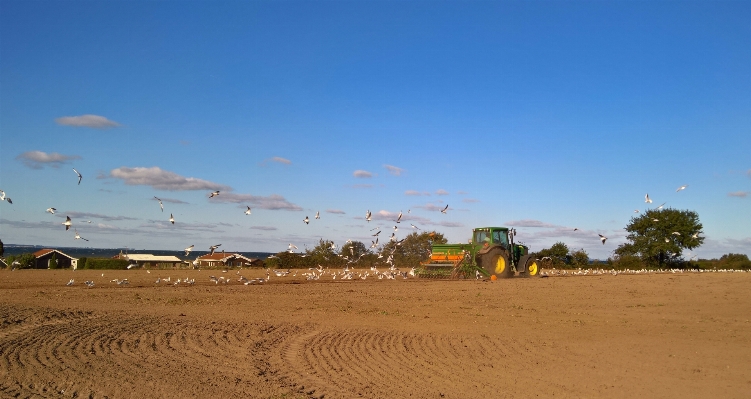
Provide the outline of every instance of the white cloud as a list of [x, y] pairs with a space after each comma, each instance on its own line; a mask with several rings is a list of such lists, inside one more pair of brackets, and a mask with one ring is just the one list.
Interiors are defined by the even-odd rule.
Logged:
[[371, 188], [374, 186], [371, 184], [356, 184], [351, 186], [353, 188]]
[[457, 194], [460, 195], [465, 195], [468, 193], [465, 191], [459, 190], [461, 191], [457, 191]]
[[276, 156], [271, 159], [273, 162], [282, 163], [288, 165], [290, 165], [292, 162], [288, 159]]
[[77, 155], [65, 155], [53, 152], [54, 153], [47, 153], [40, 151], [28, 151], [17, 156], [16, 159], [22, 161], [27, 166], [34, 169], [42, 169], [46, 164], [58, 169], [62, 164], [67, 163], [72, 160], [81, 159], [81, 157]]
[[414, 190], [407, 190], [406, 192], [405, 190], [405, 195], [410, 196], [430, 196], [430, 193], [426, 192], [421, 192]]
[[444, 209], [446, 205], [442, 206], [431, 203], [427, 203], [426, 205], [422, 205], [416, 206], [414, 207], [417, 208], [424, 209], [428, 211], [440, 211]]
[[736, 192], [732, 192], [728, 193], [728, 196], [731, 197], [745, 198], [747, 197], [749, 192], [743, 191], [738, 191]]
[[337, 209], [328, 209], [324, 212], [332, 214], [345, 214], [345, 212], [341, 210]]
[[466, 198], [462, 199], [462, 202], [467, 203], [479, 203], [480, 201], [481, 200], [470, 198]]
[[95, 213], [85, 212], [69, 211], [64, 212], [57, 212], [57, 217], [63, 217], [68, 216], [75, 220], [76, 219], [100, 219], [108, 221], [127, 220], [139, 220], [131, 217], [119, 216], [112, 216]]
[[257, 196], [249, 194], [221, 193], [221, 194], [212, 198], [211, 201], [221, 203], [230, 203], [247, 204], [254, 208], [270, 210], [278, 210], [299, 211], [303, 210], [300, 206], [293, 204], [286, 200], [283, 196], [275, 194], [266, 197], [262, 196]]
[[505, 225], [510, 226], [516, 227], [539, 228], [555, 228], [562, 227], [555, 225], [536, 220], [526, 219], [522, 220], [514, 220], [505, 222]]
[[385, 164], [383, 166], [388, 170], [390, 174], [397, 176], [400, 176], [404, 171], [404, 169], [391, 165]]
[[272, 231], [277, 230], [277, 228], [272, 226], [253, 226], [249, 229], [268, 231]]
[[104, 129], [121, 126], [120, 124], [105, 117], [96, 115], [90, 115], [60, 117], [55, 120], [58, 124], [77, 127], [86, 127], [100, 129]]
[[[163, 197], [159, 197], [164, 203], [183, 204], [187, 204], [189, 203], [178, 199], [168, 198]], [[156, 199], [152, 197], [151, 200], [157, 201], [156, 200]]]
[[442, 196], [445, 195], [449, 195], [449, 192], [443, 189], [440, 189], [436, 190], [436, 195]]
[[231, 191], [232, 187], [204, 180], [191, 177], [184, 177], [172, 172], [163, 170], [158, 167], [137, 167], [133, 168], [125, 167], [121, 167], [110, 171], [110, 177], [116, 178], [124, 180], [127, 185], [146, 185], [161, 190], [173, 191], [196, 190], [210, 190]]
[[751, 170], [750, 168], [747, 172], [747, 174], [751, 179]]
[[357, 178], [369, 178], [373, 177], [373, 174], [370, 172], [363, 170], [356, 170], [353, 172], [353, 176]]

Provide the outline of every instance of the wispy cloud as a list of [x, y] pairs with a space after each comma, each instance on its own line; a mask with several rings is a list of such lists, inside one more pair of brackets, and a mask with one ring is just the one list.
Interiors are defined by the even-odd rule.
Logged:
[[353, 176], [357, 178], [372, 178], [373, 176], [374, 175], [370, 172], [363, 170], [356, 170], [353, 172]]
[[466, 198], [462, 199], [462, 202], [467, 203], [479, 203], [480, 201], [480, 200], [472, 198]]
[[65, 216], [69, 216], [73, 219], [100, 219], [108, 221], [131, 220], [139, 220], [135, 218], [123, 216], [113, 216], [95, 213], [86, 212], [70, 211], [64, 212], [57, 212], [56, 216], [64, 218]]
[[341, 210], [337, 209], [328, 209], [324, 212], [332, 214], [345, 214], [345, 212]]
[[269, 210], [301, 211], [303, 208], [286, 200], [283, 196], [275, 194], [268, 196], [257, 196], [248, 194], [223, 193], [218, 196], [213, 197], [210, 201], [220, 203], [229, 203], [248, 204], [253, 208], [257, 208]]
[[410, 196], [430, 196], [430, 193], [426, 192], [421, 192], [414, 190], [407, 190], [406, 192], [405, 190], [405, 195]]
[[449, 192], [443, 189], [439, 189], [437, 190], [436, 191], [436, 195], [442, 196], [449, 195]]
[[121, 126], [120, 124], [105, 117], [96, 115], [86, 114], [88, 115], [76, 116], [68, 116], [55, 119], [58, 124], [62, 125], [78, 127], [86, 127], [100, 129], [104, 129]]
[[390, 174], [397, 176], [400, 176], [405, 170], [403, 169], [392, 165], [384, 164], [383, 166], [388, 170]]
[[[168, 203], [179, 204], [188, 204], [190, 203], [177, 199], [169, 198], [161, 197], [160, 197], [158, 198], [162, 200], [162, 202]], [[156, 198], [151, 197], [150, 200], [157, 201]]]
[[272, 158], [271, 157], [271, 161], [288, 165], [290, 165], [292, 162], [288, 159], [276, 156]]
[[442, 206], [431, 203], [427, 203], [426, 205], [419, 205], [414, 207], [416, 208], [423, 209], [429, 211], [440, 211], [444, 209], [445, 205]]
[[27, 166], [34, 169], [41, 169], [47, 165], [56, 168], [60, 167], [62, 164], [67, 163], [72, 160], [81, 159], [81, 157], [77, 155], [65, 155], [54, 152], [52, 153], [47, 153], [40, 151], [28, 151], [17, 156], [16, 159], [22, 162]]
[[465, 191], [460, 190], [456, 192], [458, 193], [456, 194], [460, 195], [464, 195], [469, 194]]
[[751, 179], [751, 170], [750, 168], [747, 172], [747, 174]]
[[270, 226], [251, 226], [250, 229], [266, 231], [271, 231], [278, 230], [276, 227]]
[[563, 226], [560, 226], [543, 222], [538, 220], [526, 219], [521, 220], [514, 220], [505, 222], [505, 225], [510, 226], [516, 227], [539, 228], [559, 228]]
[[146, 185], [156, 189], [171, 191], [200, 190], [216, 190], [231, 191], [232, 187], [192, 177], [184, 177], [172, 172], [163, 170], [158, 167], [137, 167], [133, 168], [125, 167], [121, 167], [110, 171], [110, 177], [124, 180], [127, 185]]
[[354, 188], [371, 188], [374, 186], [371, 184], [355, 184], [350, 187]]
[[728, 193], [728, 196], [731, 197], [745, 198], [748, 196], [749, 192], [745, 191], [738, 191], [736, 192], [732, 192]]

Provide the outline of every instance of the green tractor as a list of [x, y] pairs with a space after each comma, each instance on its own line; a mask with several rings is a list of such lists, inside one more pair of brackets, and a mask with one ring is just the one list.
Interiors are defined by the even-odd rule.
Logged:
[[498, 278], [509, 278], [517, 275], [521, 277], [540, 277], [540, 261], [530, 254], [527, 246], [514, 243], [515, 230], [504, 227], [483, 227], [473, 229], [472, 239], [466, 244], [432, 244], [430, 263], [422, 265], [420, 277], [447, 278], [474, 278], [477, 273]]

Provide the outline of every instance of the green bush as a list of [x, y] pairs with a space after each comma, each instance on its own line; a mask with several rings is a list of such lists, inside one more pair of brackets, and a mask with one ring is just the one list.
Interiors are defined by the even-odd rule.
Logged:
[[56, 257], [56, 253], [53, 253], [50, 259], [49, 265], [49, 269], [58, 269], [59, 267], [58, 262]]
[[[122, 270], [127, 269], [129, 262], [126, 260], [121, 259], [99, 258], [87, 258], [84, 265], [86, 269], [99, 269]], [[81, 267], [79, 262], [79, 268]]]

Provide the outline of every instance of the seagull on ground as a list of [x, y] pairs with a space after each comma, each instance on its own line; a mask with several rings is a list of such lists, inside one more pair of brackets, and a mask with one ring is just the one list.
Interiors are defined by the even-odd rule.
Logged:
[[75, 237], [73, 238], [78, 239], [83, 239], [84, 241], [88, 241], [90, 240], [81, 237], [77, 231], [76, 229], [75, 232]]
[[213, 255], [214, 252], [218, 247], [222, 245], [223, 244], [216, 244], [218, 245], [214, 245], [210, 246], [209, 251], [210, 251], [210, 255]]
[[194, 247], [194, 245], [192, 245], [184, 249], [185, 253], [185, 256], [188, 256], [193, 249]]
[[303, 220], [305, 224], [309, 224], [309, 219], [307, 215], [306, 218]]
[[675, 191], [678, 192], [684, 190], [688, 187], [688, 185], [684, 185], [680, 187]]
[[175, 222], [174, 218], [172, 214], [170, 214], [170, 218], [169, 220], [173, 225]]
[[159, 203], [162, 213], [164, 209], [163, 205], [162, 200], [155, 196], [154, 195], [154, 199], [156, 199]]
[[218, 196], [220, 192], [220, 191], [216, 190], [218, 191], [215, 191], [211, 193], [210, 192], [209, 198], [213, 198], [214, 196]]
[[70, 286], [74, 284], [74, 279], [70, 279], [68, 283], [67, 282], [66, 286]]
[[70, 227], [72, 223], [71, 224], [71, 220], [69, 216], [66, 216], [66, 221], [61, 223], [67, 227], [65, 227], [66, 231], [69, 230]]
[[447, 214], [448, 204], [441, 210], [441, 213]]
[[603, 245], [604, 245], [606, 241], [608, 238], [600, 234], [598, 234]]
[[54, 214], [56, 210], [56, 208], [51, 208], [53, 207], [49, 208], [45, 211], [52, 214]]
[[317, 211], [315, 217], [315, 219], [320, 219], [320, 213], [321, 212]]
[[82, 178], [82, 176], [74, 167], [73, 170], [77, 175], [78, 177], [78, 185], [80, 185]]
[[648, 192], [645, 196], [645, 203], [650, 203], [654, 202], [650, 198], [648, 194]]

